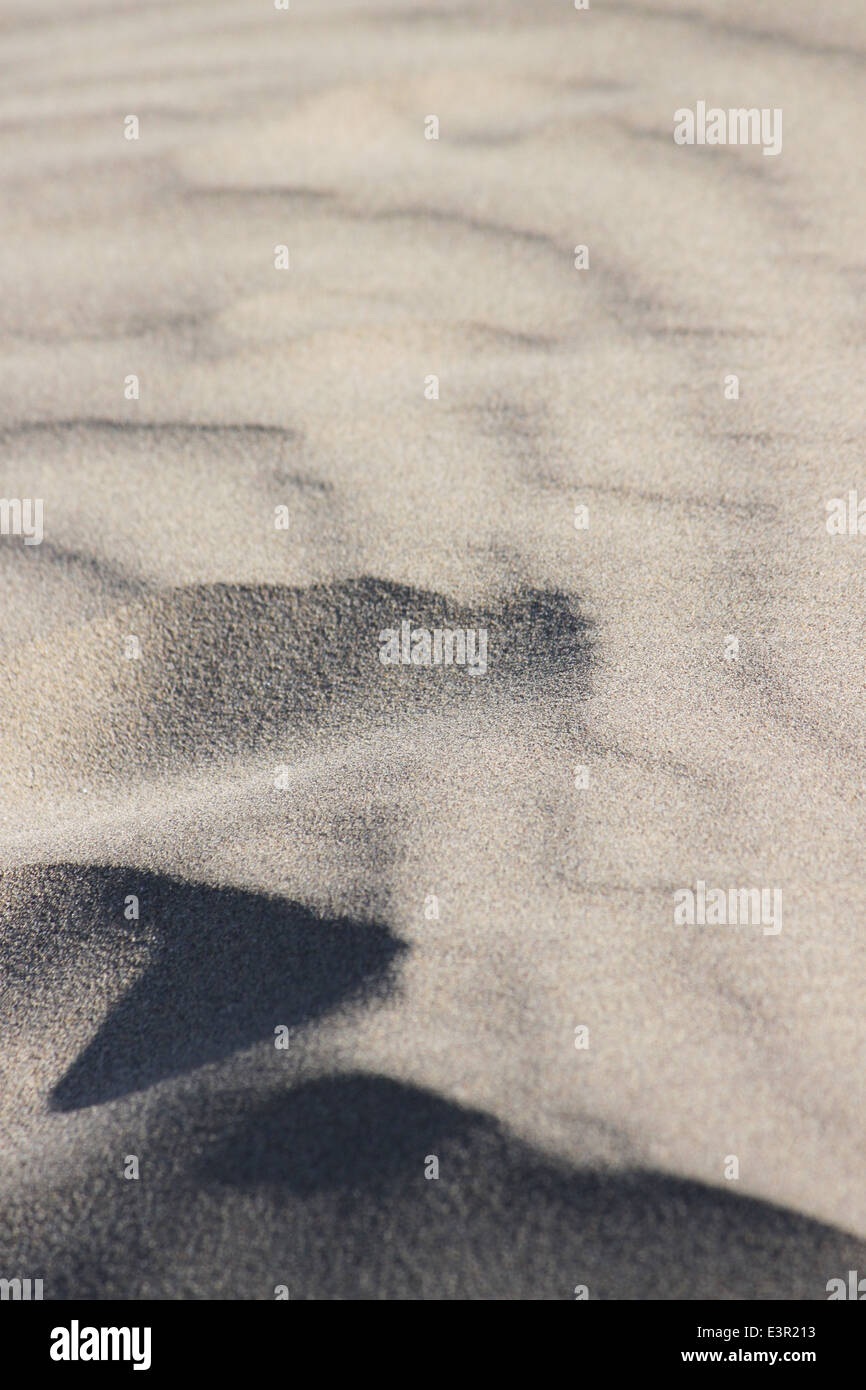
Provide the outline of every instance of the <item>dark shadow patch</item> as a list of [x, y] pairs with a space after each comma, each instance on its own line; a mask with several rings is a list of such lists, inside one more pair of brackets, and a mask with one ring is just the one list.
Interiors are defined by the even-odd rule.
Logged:
[[[148, 768], [177, 772], [179, 759], [205, 760], [248, 751], [281, 752], [291, 734], [320, 738], [330, 730], [395, 728], [417, 713], [440, 715], [460, 708], [483, 713], [495, 700], [534, 701], [546, 692], [563, 692], [576, 699], [588, 695], [593, 643], [591, 628], [575, 597], [551, 590], [525, 589], [494, 606], [467, 607], [440, 595], [372, 577], [299, 589], [277, 586], [204, 585], [162, 593], [124, 610], [123, 630], [140, 636], [143, 658], [121, 670], [112, 704], [99, 712], [106, 728], [99, 769], [110, 776]], [[415, 628], [487, 630], [487, 673], [471, 674], [467, 664], [382, 664], [383, 632], [401, 633], [403, 620]]]
[[[716, 1298], [823, 1298], [827, 1278], [850, 1267], [863, 1267], [866, 1245], [826, 1225], [759, 1200], [659, 1173], [582, 1171], [551, 1159], [511, 1135], [489, 1115], [461, 1108], [434, 1093], [377, 1076], [349, 1074], [308, 1083], [245, 1114], [235, 1130], [202, 1156], [197, 1169], [201, 1182], [245, 1189], [276, 1188], [314, 1211], [338, 1215], [341, 1257], [334, 1268], [297, 1273], [294, 1290], [302, 1297], [354, 1297], [367, 1288], [378, 1297], [437, 1297], [573, 1299], [575, 1284], [587, 1284], [592, 1298], [683, 1299]], [[425, 1163], [438, 1157], [439, 1179], [424, 1179]]]
[[[826, 1299], [826, 1280], [866, 1264], [866, 1244], [840, 1230], [764, 1201], [656, 1171], [577, 1169], [516, 1138], [489, 1114], [459, 1106], [433, 1092], [376, 1075], [348, 1074], [308, 1081], [277, 1097], [186, 1088], [183, 1093], [140, 1098], [121, 1116], [110, 1150], [96, 1156], [68, 1193], [53, 1192], [60, 1218], [19, 1232], [6, 1257], [7, 1234], [0, 1242], [6, 1266], [51, 1270], [45, 1297], [273, 1299], [275, 1284], [287, 1284], [292, 1299], [573, 1300], [576, 1285], [587, 1285], [591, 1300]], [[116, 1158], [134, 1138], [147, 1163], [147, 1181], [123, 1182]], [[425, 1165], [437, 1157], [440, 1177], [425, 1179]]]
[[[52, 1109], [73, 1110], [110, 1100], [222, 1058], [261, 1039], [273, 1038], [276, 1025], [299, 1028], [349, 1002], [368, 1003], [385, 996], [393, 984], [392, 970], [405, 947], [381, 924], [322, 917], [287, 899], [182, 881], [130, 867], [100, 867], [64, 864], [23, 869], [2, 877], [7, 921], [2, 946], [7, 982], [26, 987], [27, 966], [37, 955], [48, 974], [62, 975], [65, 952], [86, 950], [96, 986], [88, 1007], [98, 1016], [105, 1002], [97, 982], [142, 971], [52, 1092]], [[139, 897], [141, 922], [126, 922], [123, 903], [130, 893]]]

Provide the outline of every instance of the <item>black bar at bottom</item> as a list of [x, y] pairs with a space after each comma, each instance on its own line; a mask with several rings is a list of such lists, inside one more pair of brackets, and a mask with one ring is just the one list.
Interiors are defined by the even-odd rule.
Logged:
[[[363, 1348], [371, 1349], [369, 1308], [356, 1326], [353, 1313], [333, 1303], [298, 1302], [257, 1302], [3, 1302], [0, 1309], [5, 1364], [55, 1377], [135, 1374], [159, 1382], [187, 1371], [224, 1379], [234, 1374], [266, 1373], [268, 1367], [295, 1373], [313, 1357], [323, 1369], [334, 1369], [335, 1335], [358, 1330], [359, 1338], [344, 1342], [356, 1375], [364, 1372]], [[545, 1324], [543, 1336], [563, 1332], [576, 1371], [667, 1370], [700, 1366], [779, 1368], [794, 1365], [820, 1371], [823, 1377], [858, 1364], [866, 1323], [859, 1308], [825, 1302], [596, 1302], [576, 1300], [568, 1315]], [[441, 1316], [428, 1314], [413, 1333], [421, 1337], [424, 1380], [437, 1370], [453, 1376], [456, 1350], [442, 1335]], [[539, 1326], [532, 1321], [523, 1331], [514, 1324], [512, 1311], [500, 1344], [510, 1357], [517, 1337], [528, 1353], [552, 1346], [537, 1341]], [[484, 1358], [498, 1343], [478, 1340], [478, 1308], [459, 1317], [455, 1330], [468, 1334]], [[401, 1331], [406, 1313], [390, 1313], [374, 1326], [380, 1335], [388, 1324]], [[384, 1344], [379, 1344], [366, 1370], [382, 1369], [389, 1359]], [[400, 1341], [395, 1341], [393, 1371], [398, 1372]]]

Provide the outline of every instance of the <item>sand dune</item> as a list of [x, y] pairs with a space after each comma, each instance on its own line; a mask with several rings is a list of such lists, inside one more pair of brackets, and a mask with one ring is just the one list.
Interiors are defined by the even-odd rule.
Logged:
[[[0, 496], [45, 501], [42, 544], [0, 534], [0, 896], [2, 1276], [43, 1277], [46, 1298], [270, 1298], [281, 1283], [297, 1298], [571, 1298], [580, 1284], [595, 1298], [824, 1299], [829, 1278], [864, 1265], [863, 1086], [865, 537], [827, 533], [827, 500], [864, 495], [862, 90], [866, 13], [858, 0], [820, 11], [798, 0], [595, 0], [586, 13], [554, 0], [496, 5], [294, 0], [288, 13], [265, 4], [4, 0], [0, 137], [8, 190], [0, 211]], [[673, 112], [699, 102], [783, 110], [783, 148], [677, 146]], [[676, 924], [673, 894], [698, 884], [782, 891], [783, 927]], [[487, 668], [381, 661], [382, 631], [485, 631]]]

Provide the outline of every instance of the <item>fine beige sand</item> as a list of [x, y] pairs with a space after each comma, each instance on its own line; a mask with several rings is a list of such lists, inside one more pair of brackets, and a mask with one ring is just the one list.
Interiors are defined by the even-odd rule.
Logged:
[[[866, 15], [862, 0], [615, 0], [476, 3], [226, 0], [6, 0], [1, 4], [0, 497], [44, 499], [44, 541], [0, 534], [0, 1277], [43, 1278], [46, 1298], [320, 1298], [574, 1298], [825, 1298], [827, 1280], [866, 1268], [864, 1145], [866, 535], [829, 535], [826, 502], [866, 488], [864, 99]], [[783, 148], [676, 146], [673, 112], [698, 103], [783, 110]], [[402, 624], [487, 631], [487, 670], [381, 664], [379, 634]], [[697, 884], [782, 890], [783, 928], [675, 924], [674, 893]]]

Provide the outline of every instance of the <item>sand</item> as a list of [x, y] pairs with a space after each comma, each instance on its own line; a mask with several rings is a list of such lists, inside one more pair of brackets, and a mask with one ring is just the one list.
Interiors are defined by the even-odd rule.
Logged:
[[[0, 496], [44, 500], [43, 543], [0, 534], [0, 991], [0, 1276], [43, 1278], [46, 1298], [333, 1298], [655, 1298], [825, 1298], [827, 1280], [866, 1267], [863, 1090], [866, 536], [828, 534], [826, 502], [865, 487], [863, 382], [866, 184], [861, 147], [866, 18], [861, 0], [692, 0], [499, 3], [209, 2], [4, 0], [0, 134], [6, 190], [0, 212]], [[783, 150], [675, 145], [674, 111], [697, 103], [783, 110]], [[674, 894], [698, 884], [782, 890], [783, 927], [675, 923]], [[380, 662], [380, 634], [402, 625], [488, 634], [487, 670]]]

